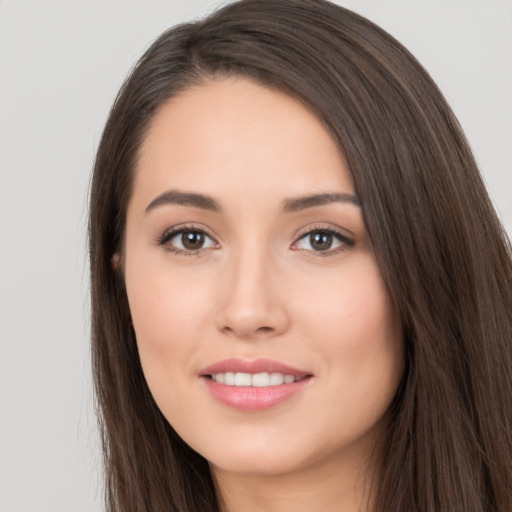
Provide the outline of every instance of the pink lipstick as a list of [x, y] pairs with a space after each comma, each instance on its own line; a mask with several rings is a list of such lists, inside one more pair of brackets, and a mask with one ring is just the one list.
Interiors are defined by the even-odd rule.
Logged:
[[312, 374], [273, 360], [261, 359], [250, 361], [238, 359], [227, 359], [209, 366], [199, 373], [212, 396], [221, 403], [234, 408], [247, 411], [261, 411], [279, 404], [297, 394], [309, 384]]

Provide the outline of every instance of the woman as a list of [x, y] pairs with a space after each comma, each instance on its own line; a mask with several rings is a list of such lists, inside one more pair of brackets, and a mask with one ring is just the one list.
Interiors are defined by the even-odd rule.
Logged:
[[248, 0], [228, 5], [203, 21], [170, 29], [151, 46], [126, 81], [112, 109], [98, 151], [91, 192], [90, 243], [93, 316], [93, 359], [105, 457], [108, 510], [223, 510], [508, 511], [512, 505], [512, 317], [512, 268], [510, 246], [493, 210], [460, 127], [432, 80], [402, 45], [370, 22], [330, 2], [303, 0]]

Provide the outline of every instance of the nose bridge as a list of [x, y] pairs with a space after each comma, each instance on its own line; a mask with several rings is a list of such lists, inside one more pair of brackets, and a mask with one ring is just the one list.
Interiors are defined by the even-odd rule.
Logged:
[[286, 329], [288, 322], [285, 304], [285, 299], [279, 292], [279, 273], [275, 257], [263, 243], [250, 243], [233, 252], [231, 258], [226, 262], [224, 296], [220, 308], [218, 321], [219, 328], [224, 331], [234, 333], [239, 337], [246, 338], [272, 336]]

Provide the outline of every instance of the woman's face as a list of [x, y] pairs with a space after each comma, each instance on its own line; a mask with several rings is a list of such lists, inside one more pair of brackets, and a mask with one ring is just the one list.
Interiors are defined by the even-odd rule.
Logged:
[[191, 88], [163, 106], [154, 119], [141, 148], [131, 200], [128, 205], [124, 262], [127, 293], [143, 370], [157, 405], [178, 434], [218, 470], [255, 473], [282, 473], [344, 461], [358, 464], [367, 457], [383, 424], [381, 420], [395, 393], [403, 371], [401, 328], [377, 266], [349, 169], [333, 140], [318, 119], [298, 101], [244, 79], [229, 78]]

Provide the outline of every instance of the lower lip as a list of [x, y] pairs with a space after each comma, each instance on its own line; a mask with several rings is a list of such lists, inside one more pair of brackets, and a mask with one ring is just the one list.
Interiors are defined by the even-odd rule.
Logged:
[[223, 404], [233, 408], [245, 411], [260, 411], [268, 409], [277, 405], [291, 398], [302, 390], [308, 385], [311, 378], [307, 377], [293, 383], [263, 387], [239, 386], [231, 386], [218, 383], [209, 378], [203, 377], [209, 391], [214, 398]]

